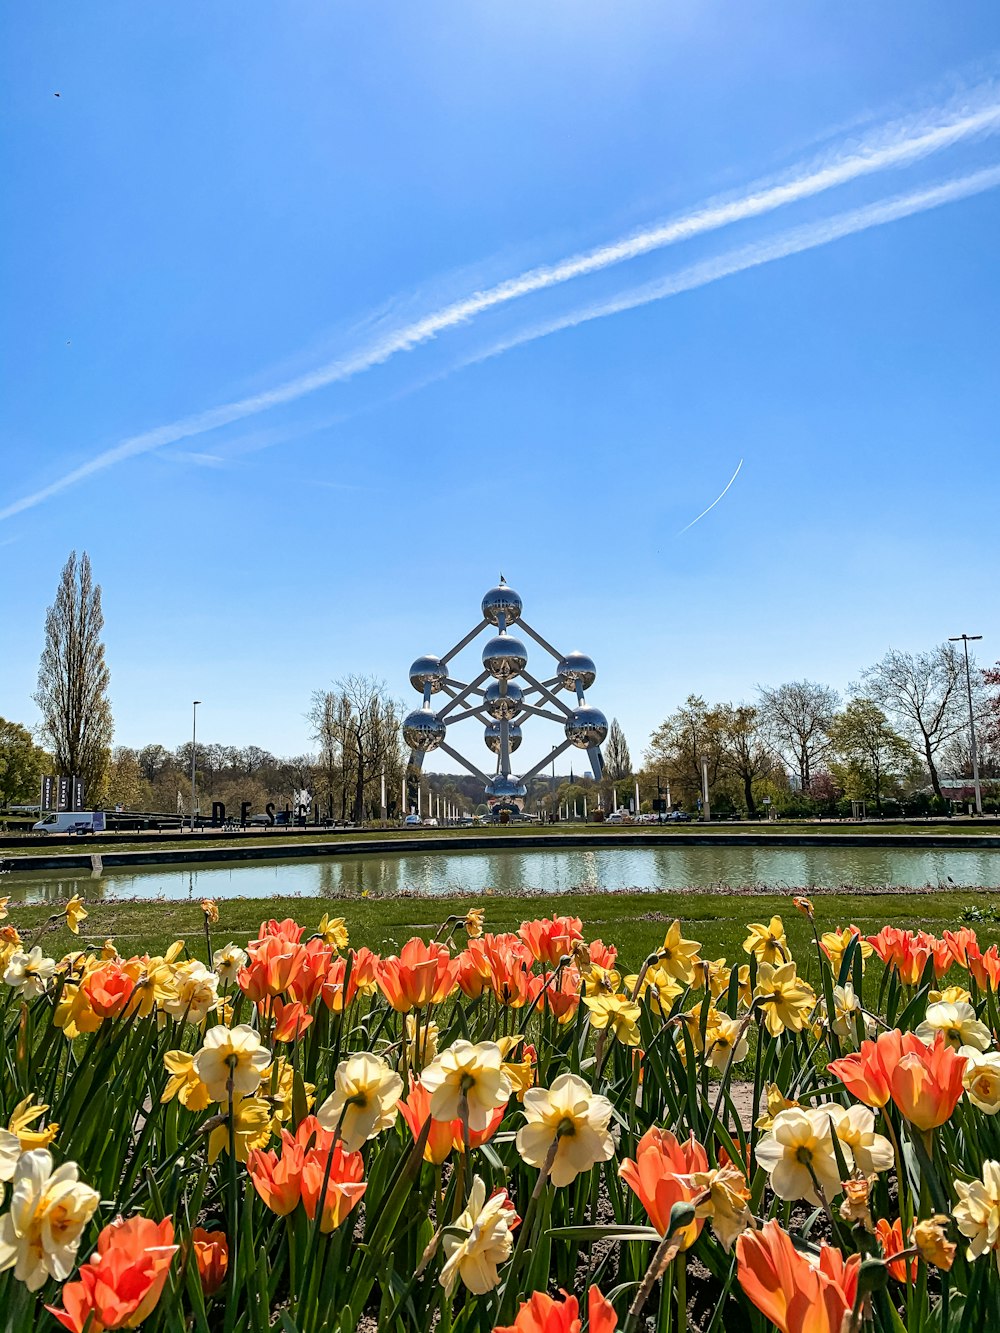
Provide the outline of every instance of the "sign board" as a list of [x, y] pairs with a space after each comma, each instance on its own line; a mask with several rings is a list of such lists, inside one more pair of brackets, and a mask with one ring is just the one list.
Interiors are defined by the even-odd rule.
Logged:
[[54, 807], [56, 782], [56, 778], [51, 775], [47, 775], [42, 778], [41, 797], [41, 808], [42, 812], [51, 811]]
[[661, 798], [655, 798], [652, 802], [652, 808], [654, 813], [666, 813], [668, 809], [668, 805], [666, 800]]

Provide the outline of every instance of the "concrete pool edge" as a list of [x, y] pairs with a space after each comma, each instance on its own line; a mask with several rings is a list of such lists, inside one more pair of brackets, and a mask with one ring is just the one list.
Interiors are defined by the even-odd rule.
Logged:
[[1000, 835], [925, 835], [835, 832], [803, 834], [789, 833], [678, 832], [652, 829], [618, 833], [603, 831], [594, 835], [545, 833], [505, 834], [502, 841], [484, 834], [436, 836], [432, 834], [408, 835], [351, 842], [294, 842], [271, 845], [184, 848], [20, 856], [0, 859], [0, 870], [91, 870], [97, 859], [106, 868], [350, 857], [359, 855], [436, 852], [495, 851], [502, 849], [568, 849], [649, 846], [674, 847], [706, 846], [791, 848], [812, 847], [930, 848], [937, 850], [1000, 850]]

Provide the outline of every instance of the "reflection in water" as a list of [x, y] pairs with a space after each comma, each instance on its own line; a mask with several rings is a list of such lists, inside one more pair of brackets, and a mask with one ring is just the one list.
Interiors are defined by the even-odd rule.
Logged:
[[15, 871], [2, 877], [2, 890], [16, 901], [39, 902], [66, 899], [77, 892], [87, 899], [268, 897], [277, 895], [330, 896], [416, 892], [438, 895], [461, 891], [509, 893], [533, 891], [559, 893], [577, 888], [634, 889], [709, 889], [715, 886], [767, 886], [776, 890], [791, 888], [891, 885], [909, 887], [964, 885], [1000, 886], [1000, 850], [923, 849], [919, 848], [698, 846], [672, 847], [523, 849], [504, 847], [495, 850], [351, 855], [302, 860], [163, 866], [124, 870], [111, 868], [95, 879], [90, 872]]

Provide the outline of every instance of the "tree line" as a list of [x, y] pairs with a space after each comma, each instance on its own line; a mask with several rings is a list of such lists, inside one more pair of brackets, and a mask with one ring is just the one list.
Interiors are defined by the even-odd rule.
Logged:
[[[538, 775], [529, 786], [528, 804], [542, 811], [587, 799], [590, 808], [628, 802], [637, 780], [644, 809], [669, 786], [673, 805], [696, 806], [705, 765], [713, 809], [756, 816], [764, 803], [787, 813], [833, 813], [854, 800], [921, 813], [944, 808], [941, 774], [968, 778], [972, 770], [964, 652], [949, 640], [918, 654], [893, 650], [861, 673], [844, 698], [830, 685], [804, 680], [758, 688], [752, 702], [711, 704], [694, 692], [654, 730], [636, 770], [622, 726], [613, 718], [604, 748], [604, 780]], [[158, 743], [136, 748], [113, 745], [113, 720], [100, 588], [87, 555], [72, 553], [63, 568], [53, 604], [47, 610], [35, 701], [42, 719], [36, 729], [0, 717], [0, 804], [35, 802], [43, 773], [77, 774], [85, 784], [87, 805], [190, 812], [191, 742], [172, 749]], [[384, 779], [387, 811], [398, 816], [416, 797], [400, 732], [404, 706], [374, 677], [354, 673], [313, 694], [306, 713], [315, 751], [281, 758], [260, 747], [198, 743], [195, 752], [196, 800], [204, 814], [219, 800], [234, 814], [246, 800], [255, 811], [307, 801], [330, 819], [358, 822], [379, 816]], [[971, 698], [979, 742], [979, 770], [986, 783], [1000, 777], [1000, 663], [983, 670], [970, 658]], [[423, 775], [423, 789], [470, 810], [481, 802], [478, 780], [467, 775]]]

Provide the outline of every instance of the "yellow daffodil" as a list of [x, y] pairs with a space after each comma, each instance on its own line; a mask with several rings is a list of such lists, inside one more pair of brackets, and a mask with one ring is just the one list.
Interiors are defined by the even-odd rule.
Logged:
[[465, 918], [465, 927], [468, 938], [478, 938], [482, 936], [484, 929], [485, 913], [484, 909], [478, 908], [473, 908], [468, 911]]
[[9, 916], [8, 906], [10, 901], [10, 895], [0, 897], [0, 922]]
[[198, 960], [190, 960], [176, 966], [174, 970], [171, 992], [162, 1002], [164, 1012], [175, 1018], [186, 1020], [194, 1024], [200, 1024], [217, 1003], [218, 976]]
[[940, 990], [929, 990], [927, 997], [928, 1005], [941, 1002], [953, 1004], [971, 1003], [971, 993], [966, 989], [956, 984]]
[[498, 1038], [498, 1043], [504, 1063], [502, 1067], [511, 1083], [513, 1091], [518, 1101], [523, 1101], [524, 1093], [534, 1084], [535, 1066], [529, 1051], [525, 1050], [521, 1061], [512, 1061], [508, 1058], [523, 1041], [523, 1037], [519, 1033], [514, 1035]]
[[750, 1191], [741, 1171], [735, 1166], [729, 1165], [722, 1168], [693, 1173], [690, 1178], [692, 1187], [700, 1195], [708, 1194], [696, 1206], [696, 1218], [709, 1218], [709, 1224], [725, 1250], [730, 1252], [737, 1239], [750, 1224], [751, 1216], [749, 1205]]
[[[271, 1110], [266, 1101], [258, 1097], [239, 1098], [234, 1104], [233, 1115], [233, 1134], [236, 1161], [245, 1162], [251, 1149], [265, 1149], [272, 1133], [272, 1119]], [[209, 1136], [208, 1153], [209, 1163], [213, 1163], [222, 1151], [230, 1151], [230, 1132], [228, 1108], [221, 1113], [222, 1123], [214, 1126]]]
[[201, 909], [204, 915], [206, 922], [210, 925], [218, 924], [219, 918], [219, 911], [216, 901], [207, 898], [201, 900]]
[[662, 947], [658, 952], [659, 964], [671, 977], [687, 986], [691, 984], [694, 972], [694, 964], [697, 959], [701, 946], [699, 942], [682, 938], [680, 920], [674, 920], [668, 930]]
[[84, 906], [84, 900], [79, 895], [75, 895], [67, 901], [64, 911], [68, 929], [74, 934], [78, 934], [80, 922], [87, 918], [88, 914]]
[[768, 924], [753, 923], [748, 926], [748, 935], [743, 946], [744, 952], [755, 955], [759, 963], [774, 965], [789, 962], [790, 956], [781, 916], [774, 915]]
[[418, 1017], [411, 1012], [405, 1018], [408, 1063], [411, 1069], [417, 1072], [436, 1058], [438, 1051], [439, 1026], [429, 1019], [418, 1025]]
[[615, 970], [602, 967], [596, 964], [589, 964], [581, 973], [581, 977], [585, 996], [594, 996], [617, 993], [622, 983], [621, 975]]
[[720, 1073], [725, 1071], [731, 1062], [739, 1063], [747, 1056], [748, 1042], [742, 1021], [717, 1014], [713, 1023], [706, 1029], [705, 1042], [705, 1059]]
[[[683, 993], [684, 989], [662, 965], [655, 964], [646, 969], [636, 998], [647, 1003], [654, 1014], [660, 1017], [668, 1017], [675, 999]], [[638, 973], [624, 978], [624, 987], [629, 995], [634, 994], [639, 980]]]
[[936, 1214], [928, 1218], [917, 1220], [913, 1228], [913, 1241], [923, 1261], [944, 1271], [950, 1270], [953, 1264], [957, 1246], [948, 1240], [946, 1230], [949, 1220], [947, 1216]]
[[838, 928], [834, 931], [823, 933], [820, 938], [821, 945], [831, 964], [835, 980], [839, 975], [845, 954], [855, 937], [859, 939], [858, 948], [862, 961], [862, 967], [873, 951], [871, 944], [859, 934], [858, 927]]
[[176, 1097], [188, 1110], [196, 1112], [206, 1109], [212, 1101], [207, 1087], [198, 1075], [194, 1067], [194, 1054], [179, 1050], [166, 1051], [163, 1057], [165, 1067], [171, 1075], [161, 1097], [161, 1102], [166, 1103]]
[[[276, 1121], [280, 1124], [292, 1118], [295, 1070], [290, 1061], [283, 1055], [275, 1059], [269, 1076], [261, 1090], [260, 1095], [265, 1098], [274, 1109]], [[302, 1085], [307, 1109], [311, 1109], [315, 1100], [314, 1096], [316, 1089], [314, 1084], [304, 1081]]]
[[841, 1144], [849, 1149], [856, 1168], [867, 1178], [890, 1169], [894, 1162], [893, 1148], [889, 1140], [875, 1132], [875, 1115], [873, 1110], [860, 1104], [853, 1105], [848, 1109], [832, 1104], [821, 1109], [828, 1111], [832, 1118], [836, 1135]]
[[318, 1109], [316, 1117], [323, 1128], [332, 1132], [338, 1131], [346, 1152], [355, 1152], [367, 1141], [393, 1125], [397, 1117], [397, 1105], [403, 1091], [402, 1079], [386, 1062], [371, 1054], [358, 1053], [340, 1062], [335, 1073], [334, 1090]]
[[510, 1079], [504, 1070], [500, 1047], [494, 1042], [471, 1043], [461, 1039], [445, 1051], [422, 1072], [421, 1083], [430, 1096], [430, 1113], [435, 1120], [453, 1120], [461, 1118], [463, 1104], [467, 1106], [470, 1130], [478, 1132], [486, 1129], [496, 1110], [505, 1105], [513, 1092]]
[[525, 1094], [523, 1106], [526, 1123], [516, 1134], [516, 1149], [523, 1160], [539, 1168], [545, 1163], [553, 1144], [557, 1144], [550, 1172], [551, 1182], [558, 1187], [568, 1186], [582, 1172], [614, 1156], [614, 1140], [608, 1128], [613, 1112], [612, 1104], [607, 1098], [595, 1093], [585, 1081], [573, 1074], [563, 1073], [547, 1088], [533, 1088]]
[[586, 996], [584, 1002], [590, 1012], [590, 1022], [595, 1029], [610, 1029], [614, 1036], [624, 1045], [633, 1046], [639, 1045], [641, 1039], [637, 1024], [641, 1014], [641, 1007], [632, 1001], [624, 994], [610, 995]]
[[248, 958], [247, 953], [230, 942], [225, 947], [214, 952], [212, 962], [213, 969], [222, 983], [228, 986], [236, 981], [237, 973], [247, 964]]
[[113, 939], [109, 937], [105, 940], [100, 953], [101, 961], [110, 961], [118, 959], [120, 955], [114, 943]]
[[776, 1083], [771, 1083], [768, 1087], [766, 1094], [766, 1109], [755, 1123], [756, 1128], [763, 1130], [771, 1130], [775, 1117], [782, 1111], [799, 1107], [800, 1103], [793, 1099], [789, 1099], [784, 1096]]
[[807, 983], [798, 977], [795, 962], [789, 962], [777, 967], [762, 961], [758, 966], [757, 983], [754, 997], [761, 1010], [767, 1029], [772, 1036], [778, 1036], [785, 1028], [797, 1032], [804, 1028], [816, 1003], [815, 993]]
[[332, 917], [325, 912], [317, 927], [317, 934], [332, 948], [339, 953], [347, 949], [349, 942], [349, 933], [343, 917]]
[[34, 1097], [30, 1094], [16, 1105], [8, 1122], [8, 1131], [17, 1136], [22, 1152], [48, 1148], [57, 1136], [59, 1128], [58, 1123], [51, 1123], [44, 1128], [35, 1126], [37, 1121], [43, 1118], [50, 1108], [47, 1104], [33, 1105]]

